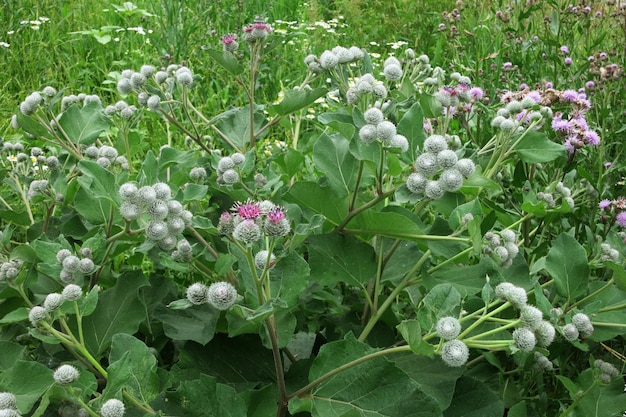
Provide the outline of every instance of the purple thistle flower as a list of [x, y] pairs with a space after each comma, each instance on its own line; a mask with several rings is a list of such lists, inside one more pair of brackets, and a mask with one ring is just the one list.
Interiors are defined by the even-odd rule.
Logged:
[[564, 90], [562, 94], [563, 99], [568, 102], [574, 102], [578, 97], [578, 92], [570, 89], [571, 90]]
[[612, 203], [612, 201], [608, 199], [604, 199], [599, 202], [598, 207], [599, 209], [604, 210], [608, 208]]
[[564, 64], [567, 66], [571, 65], [573, 61], [572, 60], [570, 57], [566, 57], [564, 60]]
[[618, 213], [616, 217], [616, 221], [619, 226], [625, 228], [626, 228], [626, 211], [621, 211], [623, 212]]
[[562, 46], [561, 45], [560, 50], [563, 54], [569, 54], [569, 48], [566, 46]]
[[557, 120], [556, 116], [552, 121], [552, 129], [556, 131], [568, 132], [571, 131], [571, 127], [569, 122], [567, 120], [563, 120], [559, 117]]
[[549, 81], [548, 80], [545, 84], [545, 88], [553, 88], [553, 83]]
[[595, 132], [591, 130], [586, 130], [583, 135], [584, 137], [585, 143], [591, 146], [595, 146], [599, 144], [600, 140], [600, 139], [599, 135]]
[[275, 207], [268, 213], [267, 217], [270, 222], [274, 223], [278, 223], [284, 219], [285, 218], [285, 214], [283, 209], [279, 207]]
[[252, 200], [248, 199], [245, 203], [238, 202], [234, 204], [232, 210], [236, 211], [243, 219], [257, 219], [260, 215], [260, 208], [258, 203], [252, 201]]
[[591, 62], [595, 61], [595, 57], [592, 55], [593, 56], [590, 56], [586, 59], [590, 62]]
[[481, 100], [483, 96], [483, 90], [479, 87], [474, 87], [470, 89], [469, 92], [470, 97], [476, 100]]
[[530, 98], [537, 103], [540, 103], [542, 100], [541, 94], [537, 91], [531, 91], [525, 96]]
[[593, 81], [587, 81], [585, 85], [586, 88], [590, 89], [594, 87], [595, 87], [595, 82]]

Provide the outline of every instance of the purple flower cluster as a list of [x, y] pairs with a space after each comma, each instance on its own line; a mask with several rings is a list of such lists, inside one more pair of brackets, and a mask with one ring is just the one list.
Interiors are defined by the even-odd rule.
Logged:
[[626, 197], [622, 196], [615, 200], [604, 199], [598, 203], [598, 207], [602, 210], [607, 213], [615, 212], [615, 221], [621, 228], [626, 228]]
[[221, 215], [217, 228], [221, 235], [231, 235], [236, 240], [249, 245], [261, 239], [264, 235], [270, 237], [279, 237], [287, 235], [291, 231], [290, 223], [285, 214], [285, 210], [269, 201], [263, 201], [259, 202], [248, 199], [245, 203], [238, 202], [234, 204], [230, 212], [225, 212]]

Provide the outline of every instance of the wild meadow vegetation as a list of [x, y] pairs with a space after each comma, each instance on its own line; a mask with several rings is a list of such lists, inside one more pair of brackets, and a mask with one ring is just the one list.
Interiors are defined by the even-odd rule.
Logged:
[[622, 416], [626, 409], [623, 374], [626, 361], [626, 201], [624, 149], [626, 130], [626, 8], [614, 1], [375, 1], [353, 0], [200, 1], [140, 0], [129, 2], [25, 0], [0, 2], [0, 58], [4, 71], [0, 103], [0, 416], [344, 416], [481, 416]]

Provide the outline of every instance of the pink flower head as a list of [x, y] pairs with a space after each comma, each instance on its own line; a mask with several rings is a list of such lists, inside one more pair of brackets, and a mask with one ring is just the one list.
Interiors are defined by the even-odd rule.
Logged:
[[599, 209], [604, 210], [608, 208], [612, 203], [612, 201], [607, 199], [603, 199], [603, 200], [599, 202], [598, 207]]
[[531, 91], [525, 96], [530, 98], [537, 103], [541, 103], [542, 99], [541, 94], [537, 91]]
[[595, 132], [591, 130], [588, 130], [584, 132], [584, 137], [585, 141], [588, 145], [595, 146], [599, 144], [600, 143], [600, 139], [599, 135]]
[[256, 21], [252, 24], [252, 28], [262, 30], [268, 33], [272, 32], [271, 31], [271, 26], [268, 24], [262, 21]]
[[244, 203], [238, 202], [234, 204], [232, 209], [237, 212], [238, 215], [244, 219], [257, 219], [260, 215], [260, 207], [258, 203], [249, 199]]
[[562, 95], [563, 99], [568, 102], [572, 102], [575, 101], [578, 97], [578, 92], [570, 89], [571, 90], [565, 90]]
[[553, 83], [549, 81], [546, 81], [545, 84], [545, 88], [553, 88]]
[[566, 46], [562, 46], [561, 45], [560, 50], [563, 54], [568, 54], [569, 52], [569, 48]]
[[567, 132], [571, 130], [571, 126], [567, 120], [563, 120], [559, 118], [554, 118], [552, 121], [552, 129], [556, 131], [558, 131]]
[[227, 45], [229, 45], [236, 41], [237, 37], [235, 34], [228, 34], [224, 36], [223, 36], [221, 40], [222, 44]]
[[625, 228], [626, 228], [626, 211], [621, 211], [623, 212], [618, 213], [616, 217], [616, 221], [619, 226]]
[[268, 220], [273, 223], [275, 224], [280, 222], [285, 218], [285, 214], [284, 210], [280, 207], [275, 207], [270, 210], [270, 211], [267, 216]]
[[225, 222], [230, 220], [231, 216], [231, 214], [227, 212], [223, 212], [220, 217], [220, 222]]
[[572, 60], [570, 57], [566, 57], [564, 60], [564, 64], [568, 66], [572, 64], [573, 61]]
[[469, 92], [470, 97], [476, 100], [481, 100], [483, 96], [483, 90], [479, 87], [474, 87], [470, 89]]

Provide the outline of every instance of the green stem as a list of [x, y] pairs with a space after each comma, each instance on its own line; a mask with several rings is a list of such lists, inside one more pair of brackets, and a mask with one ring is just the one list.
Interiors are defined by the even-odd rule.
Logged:
[[362, 205], [349, 212], [346, 217], [334, 230], [338, 232], [342, 232], [346, 225], [356, 216], [362, 212], [384, 200], [386, 198], [390, 196], [395, 192], [396, 188], [393, 188], [369, 201], [369, 202]]
[[602, 287], [585, 297], [572, 304], [569, 309], [572, 309], [579, 305], [583, 304], [587, 301], [594, 298], [595, 297], [603, 291], [611, 287], [614, 283], [614, 279], [613, 276], [610, 280], [605, 283]]
[[593, 381], [595, 382], [586, 390], [581, 394], [576, 396], [575, 400], [573, 402], [563, 413], [558, 416], [560, 417], [567, 417], [574, 409], [583, 397], [589, 393], [595, 386], [597, 383], [597, 381]]
[[[462, 339], [474, 329], [489, 318], [510, 307], [512, 303], [506, 302], [499, 307], [495, 309], [489, 313], [481, 317], [473, 323], [461, 333], [457, 338]], [[462, 322], [472, 317], [473, 316], [469, 315], [464, 317], [460, 320]], [[479, 311], [481, 310], [476, 310]]]
[[342, 372], [360, 364], [376, 358], [391, 354], [398, 353], [411, 352], [411, 348], [407, 345], [403, 345], [378, 351], [361, 357], [341, 366], [336, 368], [329, 372], [319, 377], [304, 387], [287, 396], [287, 399], [289, 399], [302, 396], [310, 391], [323, 382]]
[[469, 342], [476, 341], [490, 335], [496, 334], [504, 330], [517, 326], [517, 325], [522, 322], [520, 320], [516, 320], [512, 322], [509, 322], [509, 324], [504, 325], [488, 331], [484, 332], [472, 337], [464, 339], [462, 340]]
[[427, 250], [413, 267], [405, 275], [402, 280], [390, 294], [376, 312], [370, 319], [357, 340], [364, 341], [382, 316], [395, 300], [398, 295], [405, 289], [412, 276], [420, 270], [424, 264], [429, 258], [431, 254], [431, 250]]

